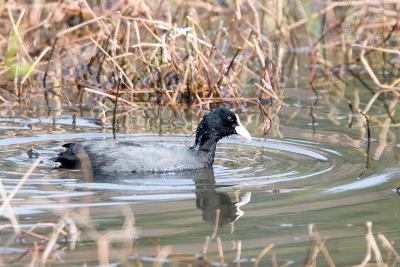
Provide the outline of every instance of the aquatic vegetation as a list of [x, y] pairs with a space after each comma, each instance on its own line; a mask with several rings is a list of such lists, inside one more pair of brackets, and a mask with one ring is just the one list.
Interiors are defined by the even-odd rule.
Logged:
[[[318, 265], [341, 266], [349, 264], [400, 266], [398, 220], [400, 144], [399, 73], [399, 0], [309, 1], [212, 0], [82, 1], [0, 1], [0, 196], [0, 265], [86, 264], [91, 265], [119, 264], [141, 266], [245, 266]], [[142, 142], [169, 142], [187, 145], [190, 139], [180, 134], [193, 135], [197, 124], [206, 111], [220, 106], [229, 107], [241, 114], [242, 121], [256, 137], [251, 144], [225, 140], [217, 151], [215, 172], [151, 177], [105, 177], [93, 182], [87, 170], [65, 173], [56, 171], [46, 158], [55, 156], [63, 142], [92, 139], [124, 138]]]

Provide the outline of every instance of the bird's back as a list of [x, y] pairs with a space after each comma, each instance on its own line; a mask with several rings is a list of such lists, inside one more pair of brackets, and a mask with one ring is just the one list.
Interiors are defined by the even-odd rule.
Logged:
[[60, 162], [68, 157], [70, 158], [83, 152], [89, 156], [93, 171], [108, 172], [169, 172], [180, 171], [204, 168], [209, 166], [209, 161], [207, 153], [196, 151], [187, 147], [183, 146], [167, 144], [138, 143], [127, 141], [91, 141], [77, 144], [71, 144], [67, 147], [67, 151], [61, 153], [56, 160]]

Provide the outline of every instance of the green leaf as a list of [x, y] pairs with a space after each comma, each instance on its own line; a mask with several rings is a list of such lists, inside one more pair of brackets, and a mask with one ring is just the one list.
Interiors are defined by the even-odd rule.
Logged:
[[16, 76], [25, 76], [28, 72], [32, 64], [27, 62], [19, 57], [17, 56], [22, 46], [21, 40], [23, 40], [23, 37], [20, 32], [21, 32], [19, 28], [18, 30], [11, 33], [7, 44], [6, 56], [5, 60], [6, 66], [10, 68], [9, 69], [10, 73], [15, 77]]

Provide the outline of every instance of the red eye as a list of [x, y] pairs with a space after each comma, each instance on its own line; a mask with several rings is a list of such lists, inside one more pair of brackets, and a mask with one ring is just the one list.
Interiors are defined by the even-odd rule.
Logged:
[[233, 122], [234, 121], [232, 117], [230, 116], [228, 116], [227, 119], [229, 122]]

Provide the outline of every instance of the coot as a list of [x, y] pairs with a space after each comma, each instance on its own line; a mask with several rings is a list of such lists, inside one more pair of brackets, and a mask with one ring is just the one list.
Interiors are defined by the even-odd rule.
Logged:
[[197, 129], [195, 142], [193, 146], [189, 148], [182, 146], [163, 144], [142, 144], [124, 140], [116, 141], [91, 141], [65, 144], [66, 151], [60, 153], [54, 159], [55, 162], [61, 163], [61, 168], [79, 168], [90, 164], [93, 172], [99, 172], [103, 173], [112, 172], [172, 172], [198, 169], [212, 166], [214, 159], [217, 143], [221, 138], [236, 134], [240, 135], [251, 141], [251, 136], [241, 123], [238, 116], [230, 110], [222, 108], [218, 108], [213, 110], [204, 116]]

